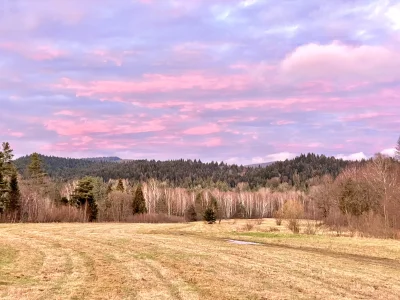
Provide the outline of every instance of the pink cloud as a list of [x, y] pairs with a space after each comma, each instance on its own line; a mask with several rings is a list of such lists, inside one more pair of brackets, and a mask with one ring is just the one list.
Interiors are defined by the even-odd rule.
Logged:
[[135, 81], [113, 81], [109, 80], [102, 81], [80, 82], [72, 80], [68, 78], [63, 78], [60, 83], [52, 86], [57, 89], [65, 89], [74, 91], [77, 96], [94, 96], [113, 97], [117, 94], [156, 92], [168, 92], [182, 90], [195, 89], [215, 91], [227, 89], [236, 91], [249, 89], [252, 85], [250, 78], [245, 75], [231, 75], [219, 76], [210, 74], [198, 73], [190, 73], [176, 76], [156, 74], [145, 74], [141, 80]]
[[54, 115], [71, 116], [79, 116], [83, 114], [80, 112], [69, 110], [62, 110], [60, 111], [59, 111], [55, 113], [54, 114]]
[[282, 125], [287, 125], [296, 123], [294, 121], [284, 120], [279, 120], [270, 124], [281, 126]]
[[190, 135], [206, 135], [220, 132], [221, 130], [217, 125], [213, 124], [209, 124], [207, 125], [190, 128], [184, 131], [183, 130], [183, 134]]
[[34, 45], [30, 47], [26, 47], [26, 45], [7, 42], [9, 43], [4, 43], [0, 44], [0, 49], [6, 50], [11, 52], [16, 53], [29, 59], [37, 61], [42, 61], [51, 60], [67, 55], [67, 53], [63, 50], [61, 50], [54, 46], [48, 45]]
[[10, 130], [9, 135], [13, 137], [17, 137], [19, 138], [24, 136], [24, 133], [15, 131], [11, 131]]
[[163, 131], [165, 127], [160, 120], [148, 120], [140, 122], [130, 121], [129, 122], [130, 116], [122, 116], [118, 118], [111, 118], [100, 120], [94, 119], [92, 120], [84, 118], [69, 120], [50, 120], [44, 123], [47, 130], [54, 131], [63, 136], [84, 135], [93, 133], [114, 134], [128, 134], [146, 132]]
[[213, 138], [211, 139], [210, 139], [203, 143], [204, 146], [209, 147], [217, 147], [222, 145], [222, 140], [219, 138]]
[[399, 52], [382, 46], [350, 46], [342, 44], [338, 42], [334, 42], [326, 45], [314, 44], [308, 44], [299, 47], [287, 56], [281, 63], [281, 70], [283, 78], [306, 81], [311, 80], [321, 80], [346, 81], [350, 80], [355, 82], [366, 81], [380, 81], [396, 79], [400, 77], [400, 56]]
[[355, 114], [349, 115], [345, 117], [341, 118], [344, 121], [356, 121], [372, 119], [379, 118], [383, 118], [393, 116], [397, 117], [398, 116], [392, 113], [382, 112], [367, 112], [365, 113]]

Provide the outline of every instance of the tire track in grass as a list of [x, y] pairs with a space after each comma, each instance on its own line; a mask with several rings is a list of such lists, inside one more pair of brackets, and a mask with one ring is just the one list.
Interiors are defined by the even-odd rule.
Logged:
[[74, 292], [69, 283], [72, 282], [74, 287], [78, 288], [83, 285], [87, 275], [85, 258], [77, 252], [64, 247], [58, 242], [54, 240], [48, 239], [43, 235], [39, 234], [35, 231], [25, 231], [18, 236], [29, 244], [34, 251], [40, 251], [43, 255], [43, 263], [40, 269], [35, 274], [36, 281], [34, 289], [29, 290], [29, 297], [26, 299], [50, 299], [48, 298], [58, 299], [67, 298], [67, 295]]
[[38, 272], [40, 271], [44, 264], [45, 256], [44, 252], [37, 249], [18, 236], [13, 236], [3, 232], [0, 235], [1, 242], [14, 250], [16, 255], [12, 262], [2, 268], [1, 271], [2, 284], [0, 286], [0, 294], [2, 299], [30, 299], [27, 295], [32, 293], [39, 281], [36, 277]]
[[127, 269], [131, 275], [131, 282], [135, 287], [135, 295], [140, 299], [199, 299], [198, 295], [189, 285], [172, 273], [172, 270], [168, 270], [164, 268], [155, 261], [155, 256], [154, 243], [142, 238], [148, 235], [138, 235], [135, 240], [131, 241], [133, 245], [114, 245], [107, 241], [94, 240], [93, 238], [88, 240], [92, 243], [99, 243], [104, 250], [109, 246], [117, 259], [116, 263], [121, 264], [121, 269]]
[[[142, 261], [134, 259], [135, 253], [129, 258], [125, 256], [126, 260], [114, 260], [110, 264], [110, 255], [105, 254], [112, 253], [115, 258], [118, 254], [127, 254], [126, 250], [122, 251], [119, 245], [114, 245], [104, 240], [98, 241], [92, 237], [84, 239], [85, 246], [81, 244], [83, 240], [79, 239], [74, 242], [70, 238], [63, 235], [50, 235], [47, 233], [46, 239], [50, 239], [52, 242], [56, 241], [59, 243], [65, 240], [70, 240], [69, 245], [75, 245], [75, 247], [81, 247], [82, 251], [79, 253], [92, 261], [91, 271], [91, 275], [96, 275], [86, 286], [84, 291], [81, 291], [76, 297], [80, 299], [85, 298], [108, 299], [112, 296], [112, 299], [126, 299], [133, 298], [133, 294], [139, 295], [140, 299], [145, 298], [152, 299], [156, 296], [161, 299], [176, 299], [176, 297], [171, 296], [168, 289], [169, 285], [168, 282], [158, 277], [154, 269]], [[134, 272], [138, 273], [138, 267], [140, 267], [141, 272], [145, 273], [148, 280], [148, 287], [143, 290], [143, 279], [135, 283], [138, 290], [134, 292], [130, 286], [132, 282], [122, 270], [126, 269], [128, 260], [134, 260]], [[145, 296], [150, 293], [150, 297]], [[161, 289], [164, 285], [165, 290]]]
[[[314, 257], [310, 254], [301, 252], [294, 249], [285, 249], [284, 251], [280, 251], [278, 255], [282, 256], [282, 252], [288, 252], [287, 261], [277, 269], [277, 274], [284, 273], [286, 278], [275, 280], [274, 288], [278, 287], [280, 283], [285, 282], [283, 288], [289, 287], [294, 290], [302, 291], [306, 290], [305, 286], [315, 287], [320, 286], [321, 288], [316, 290], [323, 290], [325, 295], [352, 295], [357, 297], [370, 298], [379, 295], [372, 286], [368, 286], [374, 277], [376, 280], [376, 274], [372, 272], [369, 282], [366, 282], [366, 278], [360, 279], [361, 284], [357, 282], [357, 288], [349, 287], [349, 279], [354, 277], [354, 273], [350, 274], [342, 279], [343, 271], [332, 277], [322, 278], [316, 274], [318, 269], [312, 268], [308, 261]], [[268, 264], [264, 264], [259, 258], [261, 254], [254, 251], [258, 246], [243, 247], [239, 248], [234, 246], [230, 246], [235, 252], [229, 253], [226, 246], [220, 247], [218, 252], [211, 250], [219, 247], [216, 245], [210, 248], [209, 253], [216, 257], [219, 254], [223, 254], [220, 262], [215, 262], [216, 265], [222, 262], [221, 267], [225, 267], [231, 265], [233, 261], [242, 266], [242, 270], [238, 270], [234, 267], [231, 269], [240, 274], [242, 272], [249, 272], [247, 277], [251, 277], [253, 267], [257, 271], [262, 273], [262, 269], [268, 267]], [[344, 257], [341, 259], [335, 258], [332, 267], [339, 262], [345, 267], [349, 258]], [[199, 245], [194, 252], [190, 250], [191, 255], [196, 255], [201, 249], [202, 242]], [[162, 240], [165, 248], [169, 246], [167, 237]], [[317, 256], [317, 260], [324, 261], [325, 257], [321, 254]], [[299, 259], [295, 258], [300, 254], [304, 256]], [[368, 265], [364, 265], [364, 270], [368, 270]], [[310, 275], [310, 267], [315, 273]], [[251, 290], [251, 280], [247, 285]], [[388, 295], [393, 294], [393, 290], [387, 292]], [[176, 251], [175, 244], [170, 247]], [[367, 291], [363, 292], [360, 288], [364, 287]], [[230, 280], [236, 277], [233, 273]], [[293, 268], [287, 269], [288, 264]], [[242, 248], [245, 251], [237, 251]], [[324, 269], [322, 265], [319, 270]], [[335, 275], [330, 273], [328, 276]], [[239, 281], [237, 284], [242, 285]], [[399, 286], [399, 281], [396, 285]], [[334, 282], [339, 280], [341, 282]]]
[[[347, 256], [338, 252], [311, 251], [312, 247], [305, 251], [298, 247], [254, 246], [230, 245], [223, 239], [223, 235], [213, 236], [207, 234], [178, 232], [182, 229], [187, 231], [188, 226], [159, 225], [113, 224], [57, 224], [44, 226], [30, 225], [21, 233], [21, 227], [14, 227], [12, 239], [17, 239], [18, 233], [24, 242], [30, 242], [35, 247], [23, 251], [36, 251], [33, 256], [38, 258], [38, 251], [44, 251], [47, 256], [39, 270], [48, 270], [48, 266], [60, 266], [60, 272], [66, 276], [55, 276], [56, 280], [47, 282], [48, 298], [53, 299], [291, 299], [347, 299], [351, 298], [398, 299], [400, 270], [389, 265], [387, 259], [379, 260], [357, 259], [365, 256]], [[60, 262], [56, 262], [51, 259], [58, 252], [60, 256]], [[43, 250], [45, 244], [52, 248], [48, 253]], [[376, 289], [368, 286], [376, 282]], [[33, 290], [31, 299], [37, 299]]]

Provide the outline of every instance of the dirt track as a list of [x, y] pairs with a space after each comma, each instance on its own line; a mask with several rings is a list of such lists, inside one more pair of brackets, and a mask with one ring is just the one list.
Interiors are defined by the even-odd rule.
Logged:
[[[232, 235], [227, 225], [215, 225], [210, 232], [205, 224], [155, 225], [115, 224], [25, 224], [21, 225], [0, 225], [0, 298], [5, 299], [290, 299], [296, 298], [316, 299], [400, 299], [400, 250], [395, 241], [384, 241], [375, 248], [370, 241], [363, 241], [367, 246], [358, 246], [352, 239], [340, 250], [347, 240], [340, 240], [340, 244], [335, 244], [335, 238], [317, 239], [314, 247], [309, 239], [300, 242], [293, 238], [281, 239], [256, 238], [263, 245], [237, 245], [228, 243], [224, 238]], [[235, 238], [247, 238], [236, 234]]]

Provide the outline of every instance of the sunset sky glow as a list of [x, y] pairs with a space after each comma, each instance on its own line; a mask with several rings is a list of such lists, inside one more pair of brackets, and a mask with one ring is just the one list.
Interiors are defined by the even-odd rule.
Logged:
[[0, 0], [0, 141], [9, 141], [18, 156], [35, 152], [66, 157], [117, 156], [128, 159], [196, 159], [246, 164], [280, 160], [309, 152], [353, 159], [368, 157], [379, 151], [390, 155], [400, 134], [400, 1], [334, 0], [330, 1], [312, 0], [135, 0]]

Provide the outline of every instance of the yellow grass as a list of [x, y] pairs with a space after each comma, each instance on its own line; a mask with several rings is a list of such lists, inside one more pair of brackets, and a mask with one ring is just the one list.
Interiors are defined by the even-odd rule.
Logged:
[[[400, 299], [400, 245], [399, 241], [317, 235], [293, 235], [282, 226], [276, 226], [272, 220], [264, 220], [262, 225], [256, 224], [249, 232], [245, 227], [246, 221], [226, 221], [221, 224], [208, 225], [203, 223], [158, 225], [140, 224], [32, 224], [0, 225], [0, 299], [206, 299]], [[228, 239], [259, 242], [261, 245], [239, 245], [228, 243]], [[269, 232], [271, 227], [278, 227], [279, 232]]]

